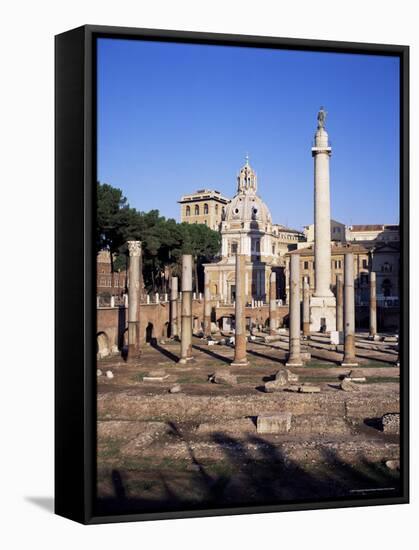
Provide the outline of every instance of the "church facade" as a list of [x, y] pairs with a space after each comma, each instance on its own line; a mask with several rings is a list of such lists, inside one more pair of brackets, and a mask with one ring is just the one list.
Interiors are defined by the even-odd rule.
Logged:
[[221, 257], [218, 262], [205, 265], [205, 278], [209, 285], [211, 298], [222, 303], [233, 303], [235, 299], [235, 257], [237, 253], [246, 254], [245, 294], [247, 303], [265, 302], [269, 293], [269, 279], [272, 271], [277, 272], [277, 297], [285, 301], [285, 254], [290, 250], [296, 248], [299, 241], [303, 239], [302, 233], [274, 223], [269, 209], [258, 193], [258, 186], [257, 175], [246, 158], [245, 164], [241, 169], [237, 177], [237, 184], [236, 193], [232, 200], [226, 205], [220, 227], [222, 243], [221, 248]]

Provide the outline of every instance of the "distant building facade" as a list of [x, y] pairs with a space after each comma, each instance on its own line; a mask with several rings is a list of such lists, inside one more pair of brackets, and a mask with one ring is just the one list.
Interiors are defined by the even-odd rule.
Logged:
[[[378, 305], [384, 307], [398, 307], [400, 291], [399, 285], [400, 249], [398, 244], [388, 244], [377, 242], [373, 242], [368, 246], [354, 242], [352, 243], [333, 243], [331, 249], [331, 290], [336, 293], [336, 280], [338, 275], [344, 275], [344, 258], [345, 252], [349, 251], [354, 254], [354, 272], [355, 302], [357, 306], [366, 306], [369, 302], [369, 283], [371, 270], [376, 273], [376, 290]], [[289, 294], [289, 272], [290, 254], [296, 253], [300, 255], [301, 290], [304, 277], [308, 279], [311, 296], [315, 291], [315, 280], [314, 275], [315, 271], [314, 248], [312, 244], [297, 251], [291, 252], [286, 257], [285, 275], [286, 281], [286, 299], [288, 304]]]
[[127, 287], [127, 272], [124, 270], [117, 271], [112, 274], [111, 265], [111, 260], [109, 250], [101, 250], [97, 256], [97, 264], [96, 268], [97, 280], [97, 295], [102, 296], [116, 296], [120, 297], [124, 294]]
[[[367, 304], [369, 299], [369, 271], [375, 271], [376, 275], [377, 300], [383, 304], [394, 305], [398, 304], [400, 291], [399, 284], [400, 258], [400, 239], [399, 224], [371, 224], [346, 226], [339, 222], [331, 219], [332, 261], [331, 265], [332, 273], [331, 289], [335, 289], [337, 273], [343, 274], [343, 254], [349, 245], [355, 257], [355, 296], [357, 305]], [[314, 253], [313, 249], [314, 237], [314, 224], [304, 227], [304, 235], [308, 241], [298, 244], [301, 255], [301, 275], [309, 278], [311, 292], [314, 288]], [[288, 277], [289, 257], [287, 263], [286, 277]], [[288, 291], [288, 278], [286, 285]]]
[[368, 242], [370, 241], [392, 243], [400, 241], [399, 225], [393, 224], [386, 224], [382, 225], [378, 224], [372, 224], [368, 225], [351, 225], [346, 228], [346, 241]]
[[[332, 242], [340, 242], [344, 243], [346, 240], [346, 226], [342, 223], [332, 219], [330, 221], [330, 237]], [[314, 224], [309, 225], [304, 227], [304, 231], [303, 231], [305, 239], [307, 243], [314, 243]]]
[[224, 303], [233, 303], [235, 299], [235, 257], [237, 253], [245, 254], [247, 258], [246, 264], [245, 291], [247, 304], [253, 301], [265, 301], [269, 291], [269, 278], [272, 271], [277, 272], [277, 298], [285, 298], [284, 256], [291, 249], [297, 247], [297, 243], [304, 238], [303, 234], [297, 231], [278, 224], [273, 224], [271, 214], [267, 206], [257, 193], [257, 176], [247, 160], [237, 177], [237, 191], [232, 200], [226, 205], [220, 228], [222, 245], [221, 250], [221, 258], [218, 262], [205, 265], [205, 271], [209, 281], [211, 297]]
[[191, 224], [198, 223], [207, 225], [211, 230], [219, 230], [226, 206], [231, 200], [221, 195], [220, 191], [214, 190], [202, 189], [194, 193], [182, 196], [179, 202], [181, 206], [181, 222]]

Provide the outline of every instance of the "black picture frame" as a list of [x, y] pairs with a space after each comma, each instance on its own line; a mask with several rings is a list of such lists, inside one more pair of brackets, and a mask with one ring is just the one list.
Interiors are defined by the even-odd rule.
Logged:
[[[55, 111], [56, 115], [55, 170], [55, 435], [55, 514], [86, 524], [256, 513], [409, 503], [409, 46], [206, 33], [87, 25], [58, 35], [55, 39]], [[400, 61], [400, 199], [401, 263], [400, 269], [401, 303], [400, 355], [401, 427], [401, 475], [402, 495], [394, 497], [355, 498], [343, 501], [335, 500], [237, 508], [100, 516], [95, 512], [96, 404], [95, 296], [96, 286], [96, 266], [94, 244], [96, 161], [96, 106], [95, 102], [96, 40], [102, 37], [127, 38], [157, 41], [243, 46], [328, 52], [339, 52], [398, 56]]]

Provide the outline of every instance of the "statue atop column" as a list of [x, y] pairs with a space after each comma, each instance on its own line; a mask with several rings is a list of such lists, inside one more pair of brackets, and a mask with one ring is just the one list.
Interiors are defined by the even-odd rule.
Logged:
[[327, 115], [327, 113], [325, 110], [323, 106], [321, 106], [317, 116], [318, 125], [318, 129], [323, 128], [325, 127], [325, 123]]

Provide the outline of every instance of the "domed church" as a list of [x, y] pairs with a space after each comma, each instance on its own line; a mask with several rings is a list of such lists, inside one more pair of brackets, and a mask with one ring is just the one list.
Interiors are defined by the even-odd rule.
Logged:
[[222, 240], [221, 259], [216, 263], [205, 265], [205, 277], [210, 289], [211, 298], [223, 302], [232, 303], [235, 299], [235, 253], [247, 254], [245, 285], [245, 290], [248, 304], [254, 300], [266, 301], [269, 291], [269, 278], [272, 270], [277, 271], [278, 297], [282, 295], [281, 288], [284, 284], [284, 261], [283, 254], [288, 250], [288, 246], [283, 246], [284, 226], [273, 225], [271, 214], [267, 206], [257, 193], [257, 175], [250, 165], [247, 156], [245, 164], [241, 169], [237, 177], [237, 187], [235, 196], [225, 208], [220, 227]]

